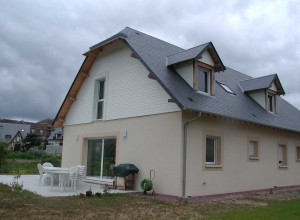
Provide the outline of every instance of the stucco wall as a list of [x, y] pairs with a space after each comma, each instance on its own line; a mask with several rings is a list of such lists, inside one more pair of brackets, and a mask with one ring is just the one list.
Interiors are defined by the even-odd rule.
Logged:
[[[91, 138], [111, 137], [113, 136], [117, 137], [117, 153], [116, 164], [125, 163], [133, 163], [141, 170], [136, 177], [136, 189], [140, 190], [140, 183], [142, 179], [149, 178], [150, 169], [155, 169], [155, 175], [154, 186], [157, 193], [180, 196], [181, 190], [181, 152], [182, 148], [181, 126], [182, 128], [181, 119], [182, 117], [181, 112], [174, 112], [149, 116], [130, 118], [132, 119], [123, 119], [107, 121], [100, 121], [79, 125], [64, 126], [64, 139], [62, 161], [62, 166], [67, 167], [79, 164], [85, 164], [85, 157], [86, 139]], [[122, 136], [122, 131], [127, 131], [127, 137]]]
[[[205, 116], [201, 116], [201, 118], [191, 123], [188, 128], [187, 177], [187, 185], [186, 194], [193, 196], [217, 194], [261, 189], [272, 188], [275, 186], [281, 186], [300, 185], [300, 177], [299, 173], [300, 167], [300, 163], [296, 161], [296, 144], [300, 144], [300, 135], [275, 129], [246, 124], [240, 122]], [[223, 134], [223, 169], [205, 169], [203, 153], [204, 138], [203, 131], [211, 131]], [[249, 161], [247, 155], [247, 141], [249, 136], [258, 137], [260, 141], [260, 157], [259, 161]], [[287, 143], [288, 147], [288, 169], [278, 168], [278, 162], [277, 147], [279, 142]], [[191, 114], [183, 114], [184, 121], [196, 116]]]

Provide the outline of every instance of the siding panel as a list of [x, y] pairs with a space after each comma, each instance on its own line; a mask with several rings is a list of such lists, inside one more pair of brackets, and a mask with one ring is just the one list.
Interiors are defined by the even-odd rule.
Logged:
[[94, 98], [95, 90], [95, 81], [105, 77], [106, 81], [105, 107], [104, 114], [104, 119], [109, 120], [155, 114], [178, 111], [180, 110], [176, 104], [172, 103], [168, 103], [169, 96], [157, 82], [148, 78], [148, 72], [145, 67], [141, 64], [139, 60], [131, 57], [131, 52], [125, 45], [117, 45], [106, 49], [101, 55], [99, 55], [90, 71], [90, 75], [84, 83], [76, 98], [76, 102], [74, 102], [66, 118], [65, 124], [68, 125], [75, 124], [88, 123], [94, 120], [95, 110], [95, 102]]

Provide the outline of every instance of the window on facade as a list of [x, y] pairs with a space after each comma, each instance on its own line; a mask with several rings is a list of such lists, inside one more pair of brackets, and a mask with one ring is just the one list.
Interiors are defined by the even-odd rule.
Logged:
[[209, 93], [210, 89], [210, 71], [206, 69], [202, 68], [199, 67], [198, 70], [198, 91], [204, 92], [205, 93]]
[[250, 140], [249, 139], [248, 146], [248, 156], [249, 160], [258, 160], [259, 158], [259, 150], [258, 141]]
[[40, 130], [40, 135], [43, 135], [43, 130]]
[[296, 160], [299, 161], [300, 161], [300, 146], [296, 146]]
[[206, 139], [206, 159], [205, 163], [209, 165], [220, 165], [221, 163], [221, 139], [220, 137], [212, 136], [207, 136]]
[[35, 129], [31, 129], [31, 133], [35, 134], [33, 133], [35, 133]]
[[5, 139], [11, 139], [11, 135], [5, 135]]
[[287, 166], [287, 146], [282, 144], [279, 144], [278, 147], [278, 159], [279, 167]]
[[104, 96], [105, 80], [102, 80], [98, 82], [98, 86], [97, 103], [97, 119], [103, 119], [104, 100]]
[[267, 98], [268, 102], [268, 110], [271, 112], [275, 112], [275, 95], [269, 93], [268, 96], [268, 100]]

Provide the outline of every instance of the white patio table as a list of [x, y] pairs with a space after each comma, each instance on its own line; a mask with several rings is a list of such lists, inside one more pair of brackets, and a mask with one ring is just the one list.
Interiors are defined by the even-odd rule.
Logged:
[[65, 185], [64, 180], [65, 182], [66, 177], [69, 173], [70, 172], [70, 168], [54, 167], [44, 167], [45, 171], [49, 172], [51, 175], [51, 191], [53, 190], [53, 186], [54, 176], [57, 175], [61, 175], [61, 179], [60, 177], [61, 183], [60, 182], [61, 187], [61, 192], [63, 192], [64, 186]]

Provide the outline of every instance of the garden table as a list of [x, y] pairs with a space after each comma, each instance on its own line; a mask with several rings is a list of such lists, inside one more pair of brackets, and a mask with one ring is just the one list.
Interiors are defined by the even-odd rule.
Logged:
[[65, 185], [64, 181], [65, 183], [66, 178], [70, 171], [70, 168], [54, 167], [45, 167], [44, 169], [51, 174], [51, 191], [53, 190], [53, 186], [54, 178], [55, 175], [60, 175], [60, 183], [59, 183], [61, 187], [61, 191], [62, 193]]

